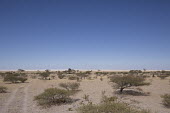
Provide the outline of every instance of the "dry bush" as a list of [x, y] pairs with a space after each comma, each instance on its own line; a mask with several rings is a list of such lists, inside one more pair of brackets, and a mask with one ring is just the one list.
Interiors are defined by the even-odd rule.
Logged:
[[161, 96], [163, 98], [163, 102], [162, 100], [164, 106], [167, 106], [165, 107], [170, 108], [170, 94], [166, 94]]
[[66, 75], [59, 74], [58, 77], [59, 79], [63, 79], [65, 76]]
[[49, 107], [49, 106], [58, 104], [58, 105], [72, 102], [72, 99], [70, 97], [72, 94], [70, 91], [62, 89], [54, 88], [49, 88], [47, 89], [42, 93], [37, 96], [35, 96], [34, 100], [38, 100], [37, 101], [39, 105]]
[[78, 90], [78, 89], [80, 85], [80, 83], [74, 82], [73, 83], [69, 82], [70, 83], [60, 83], [59, 86], [65, 88], [67, 90], [74, 90], [74, 91]]
[[0, 87], [0, 93], [6, 93], [7, 91], [7, 87], [1, 86]]
[[77, 80], [77, 76], [72, 76], [74, 75], [70, 76], [67, 78], [70, 80]]

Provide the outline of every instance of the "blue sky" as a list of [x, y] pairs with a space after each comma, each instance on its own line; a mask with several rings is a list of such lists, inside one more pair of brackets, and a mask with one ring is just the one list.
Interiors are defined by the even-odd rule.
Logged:
[[65, 69], [69, 68], [80, 69], [111, 69], [115, 70], [130, 69], [158, 69], [160, 70], [165, 69], [170, 69], [170, 25], [170, 0], [0, 0], [0, 70], [9, 70], [21, 68], [24, 69]]

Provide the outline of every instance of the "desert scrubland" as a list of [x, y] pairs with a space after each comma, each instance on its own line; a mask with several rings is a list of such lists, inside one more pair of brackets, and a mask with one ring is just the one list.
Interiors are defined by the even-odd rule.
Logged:
[[[169, 103], [169, 99], [168, 94], [170, 94], [170, 71], [148, 71], [144, 70], [118, 71], [104, 71], [100, 70], [96, 71], [82, 71], [69, 69], [65, 71], [52, 71], [48, 70], [44, 71], [28, 71], [20, 70], [13, 72], [2, 71], [0, 74], [0, 86], [2, 90], [0, 94], [0, 113], [95, 113], [108, 113], [110, 109], [110, 111], [114, 113], [119, 113], [121, 108], [121, 113], [135, 113], [139, 112], [144, 113], [170, 113]], [[50, 99], [48, 100], [42, 100], [44, 99]]]

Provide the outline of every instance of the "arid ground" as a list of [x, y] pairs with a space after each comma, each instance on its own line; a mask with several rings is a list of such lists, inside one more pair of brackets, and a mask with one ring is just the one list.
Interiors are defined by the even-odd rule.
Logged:
[[[114, 92], [118, 89], [113, 88], [113, 84], [109, 82], [109, 80], [105, 75], [102, 82], [99, 77], [96, 79], [88, 80], [90, 79], [83, 79], [80, 83], [80, 90], [77, 94], [72, 97], [78, 101], [72, 103], [72, 104], [59, 105], [52, 106], [48, 108], [44, 108], [40, 106], [38, 106], [36, 101], [34, 101], [34, 96], [35, 96], [41, 93], [47, 88], [55, 87], [59, 87], [59, 83], [70, 82], [75, 81], [77, 80], [60, 79], [56, 77], [55, 79], [49, 80], [41, 80], [37, 78], [35, 79], [30, 78], [25, 82], [27, 83], [17, 83], [13, 84], [8, 82], [3, 82], [3, 79], [0, 79], [0, 86], [4, 86], [8, 88], [7, 93], [0, 93], [0, 113], [76, 113], [76, 108], [78, 108], [79, 107], [81, 102], [84, 101], [83, 96], [85, 95], [89, 95], [89, 99], [94, 103], [98, 103], [101, 101], [102, 93], [103, 91], [108, 96], [117, 96], [119, 101], [125, 102], [130, 104], [130, 106], [134, 106], [140, 109], [147, 109], [151, 111], [153, 113], [170, 113], [170, 109], [167, 108], [162, 105], [162, 99], [160, 96], [167, 93], [170, 93], [170, 76], [165, 79], [161, 79], [157, 77], [153, 77], [151, 76], [146, 79], [152, 84], [148, 86], [140, 86], [140, 87], [143, 91], [144, 92], [149, 92], [148, 95], [135, 95], [137, 96], [131, 95], [121, 94], [117, 94]], [[129, 90], [133, 88], [132, 86], [131, 88], [127, 90]]]

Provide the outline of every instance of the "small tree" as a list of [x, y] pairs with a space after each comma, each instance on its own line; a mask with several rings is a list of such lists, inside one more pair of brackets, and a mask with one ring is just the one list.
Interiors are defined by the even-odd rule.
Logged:
[[122, 93], [124, 89], [132, 86], [138, 86], [145, 85], [149, 85], [149, 83], [145, 83], [144, 81], [146, 80], [142, 77], [131, 75], [126, 75], [124, 76], [115, 76], [111, 77], [111, 82], [113, 82], [117, 84], [118, 88], [120, 88], [120, 93]]

